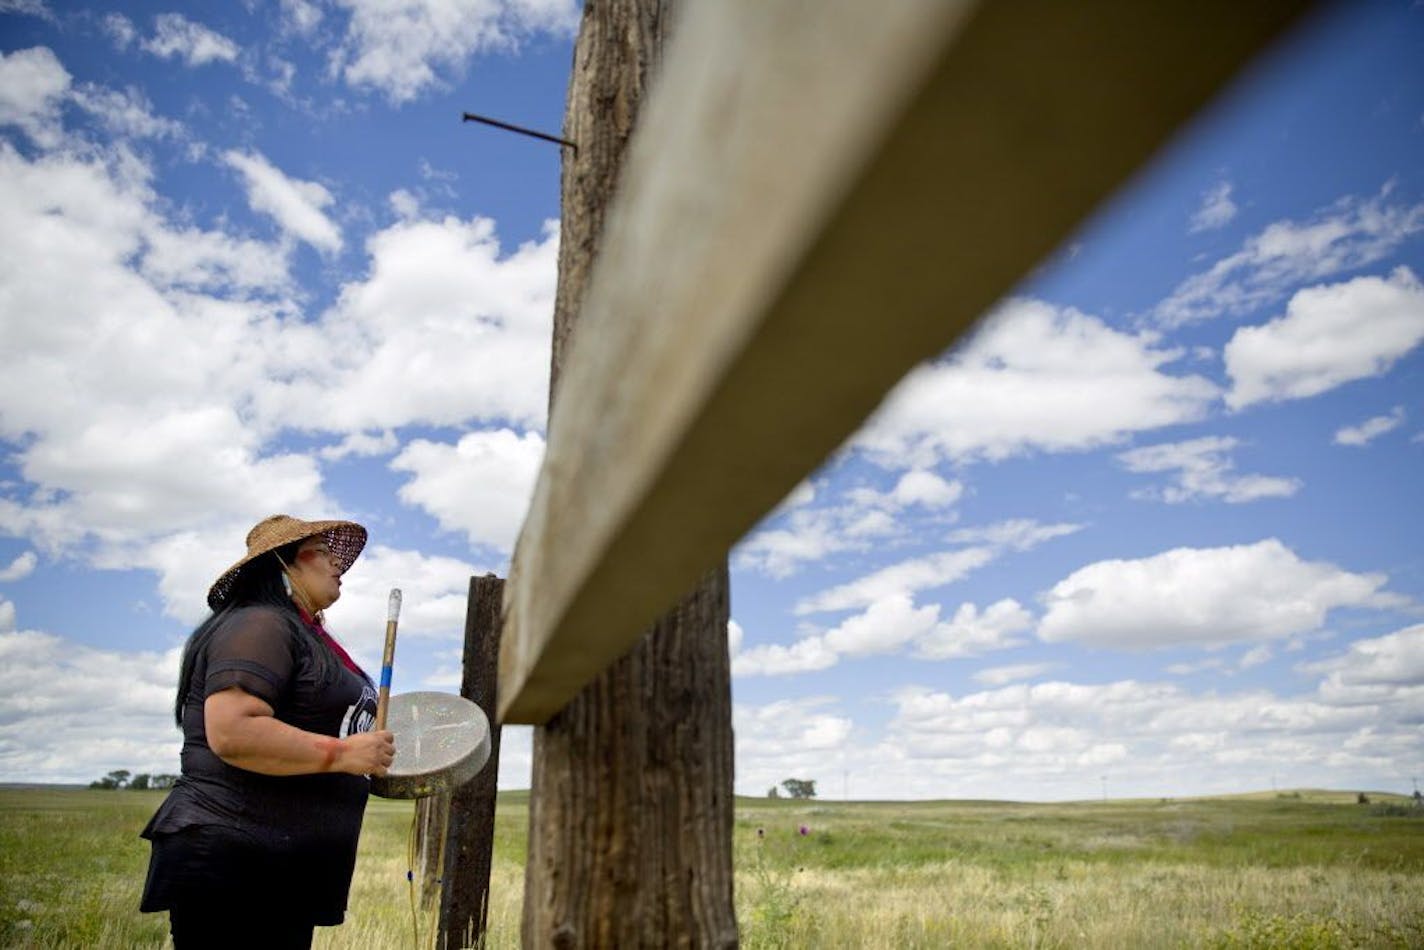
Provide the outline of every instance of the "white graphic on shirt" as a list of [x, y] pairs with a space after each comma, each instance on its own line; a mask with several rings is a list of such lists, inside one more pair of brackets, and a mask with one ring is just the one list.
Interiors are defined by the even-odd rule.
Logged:
[[362, 695], [356, 703], [349, 706], [342, 720], [338, 737], [344, 738], [351, 734], [372, 731], [375, 721], [374, 711], [377, 701], [377, 694], [371, 686], [364, 686]]

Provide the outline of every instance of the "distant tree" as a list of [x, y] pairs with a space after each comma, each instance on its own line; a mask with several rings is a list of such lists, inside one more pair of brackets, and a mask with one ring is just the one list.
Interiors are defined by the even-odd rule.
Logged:
[[781, 784], [791, 798], [796, 799], [810, 799], [816, 797], [815, 780], [792, 779], [784, 780]]
[[126, 787], [131, 775], [128, 770], [119, 769], [112, 771], [102, 778], [90, 783], [89, 787], [97, 789], [120, 789]]
[[767, 797], [773, 799], [780, 798], [777, 786], [772, 786], [767, 793]]
[[1359, 792], [1357, 795], [1357, 804], [1369, 804], [1370, 800], [1368, 796], [1365, 792]]
[[177, 783], [178, 775], [163, 773], [143, 773], [133, 774], [127, 770], [120, 769], [110, 772], [105, 776], [89, 783], [90, 789], [106, 789], [163, 790], [170, 789]]

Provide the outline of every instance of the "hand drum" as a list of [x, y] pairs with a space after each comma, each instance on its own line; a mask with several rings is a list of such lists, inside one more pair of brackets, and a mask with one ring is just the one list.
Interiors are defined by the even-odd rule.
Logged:
[[393, 763], [385, 776], [371, 777], [371, 791], [378, 796], [397, 799], [419, 798], [449, 791], [473, 778], [486, 763], [490, 755], [490, 730], [486, 716], [476, 704], [458, 695], [433, 691], [404, 693], [390, 697], [386, 727], [393, 732], [396, 751]]

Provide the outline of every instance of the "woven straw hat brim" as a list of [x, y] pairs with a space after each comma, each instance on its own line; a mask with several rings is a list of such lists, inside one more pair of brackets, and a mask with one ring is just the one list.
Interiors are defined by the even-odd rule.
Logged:
[[219, 610], [228, 598], [239, 573], [246, 565], [261, 556], [291, 543], [321, 536], [326, 540], [334, 564], [343, 575], [357, 559], [367, 540], [367, 530], [355, 522], [340, 520], [304, 521], [285, 515], [273, 515], [254, 526], [247, 536], [247, 554], [220, 575], [209, 590], [207, 600], [211, 609]]

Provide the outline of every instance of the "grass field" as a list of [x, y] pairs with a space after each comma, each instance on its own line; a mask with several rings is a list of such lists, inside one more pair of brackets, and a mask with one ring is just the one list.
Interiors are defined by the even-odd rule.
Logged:
[[[738, 799], [735, 838], [738, 918], [745, 947], [1166, 947], [1253, 948], [1424, 947], [1424, 815], [1396, 796], [1372, 796], [1374, 804], [1356, 804], [1354, 793], [1299, 792], [1227, 798], [1036, 804], [986, 802], [828, 803]], [[136, 913], [148, 846], [136, 836], [163, 793], [66, 789], [0, 789], [0, 947], [160, 947], [166, 944], [166, 917]], [[318, 931], [318, 948], [411, 947], [413, 927], [406, 873], [411, 804], [371, 800], [346, 925]], [[491, 947], [517, 947], [527, 818], [527, 793], [506, 793], [500, 799], [491, 905]]]

